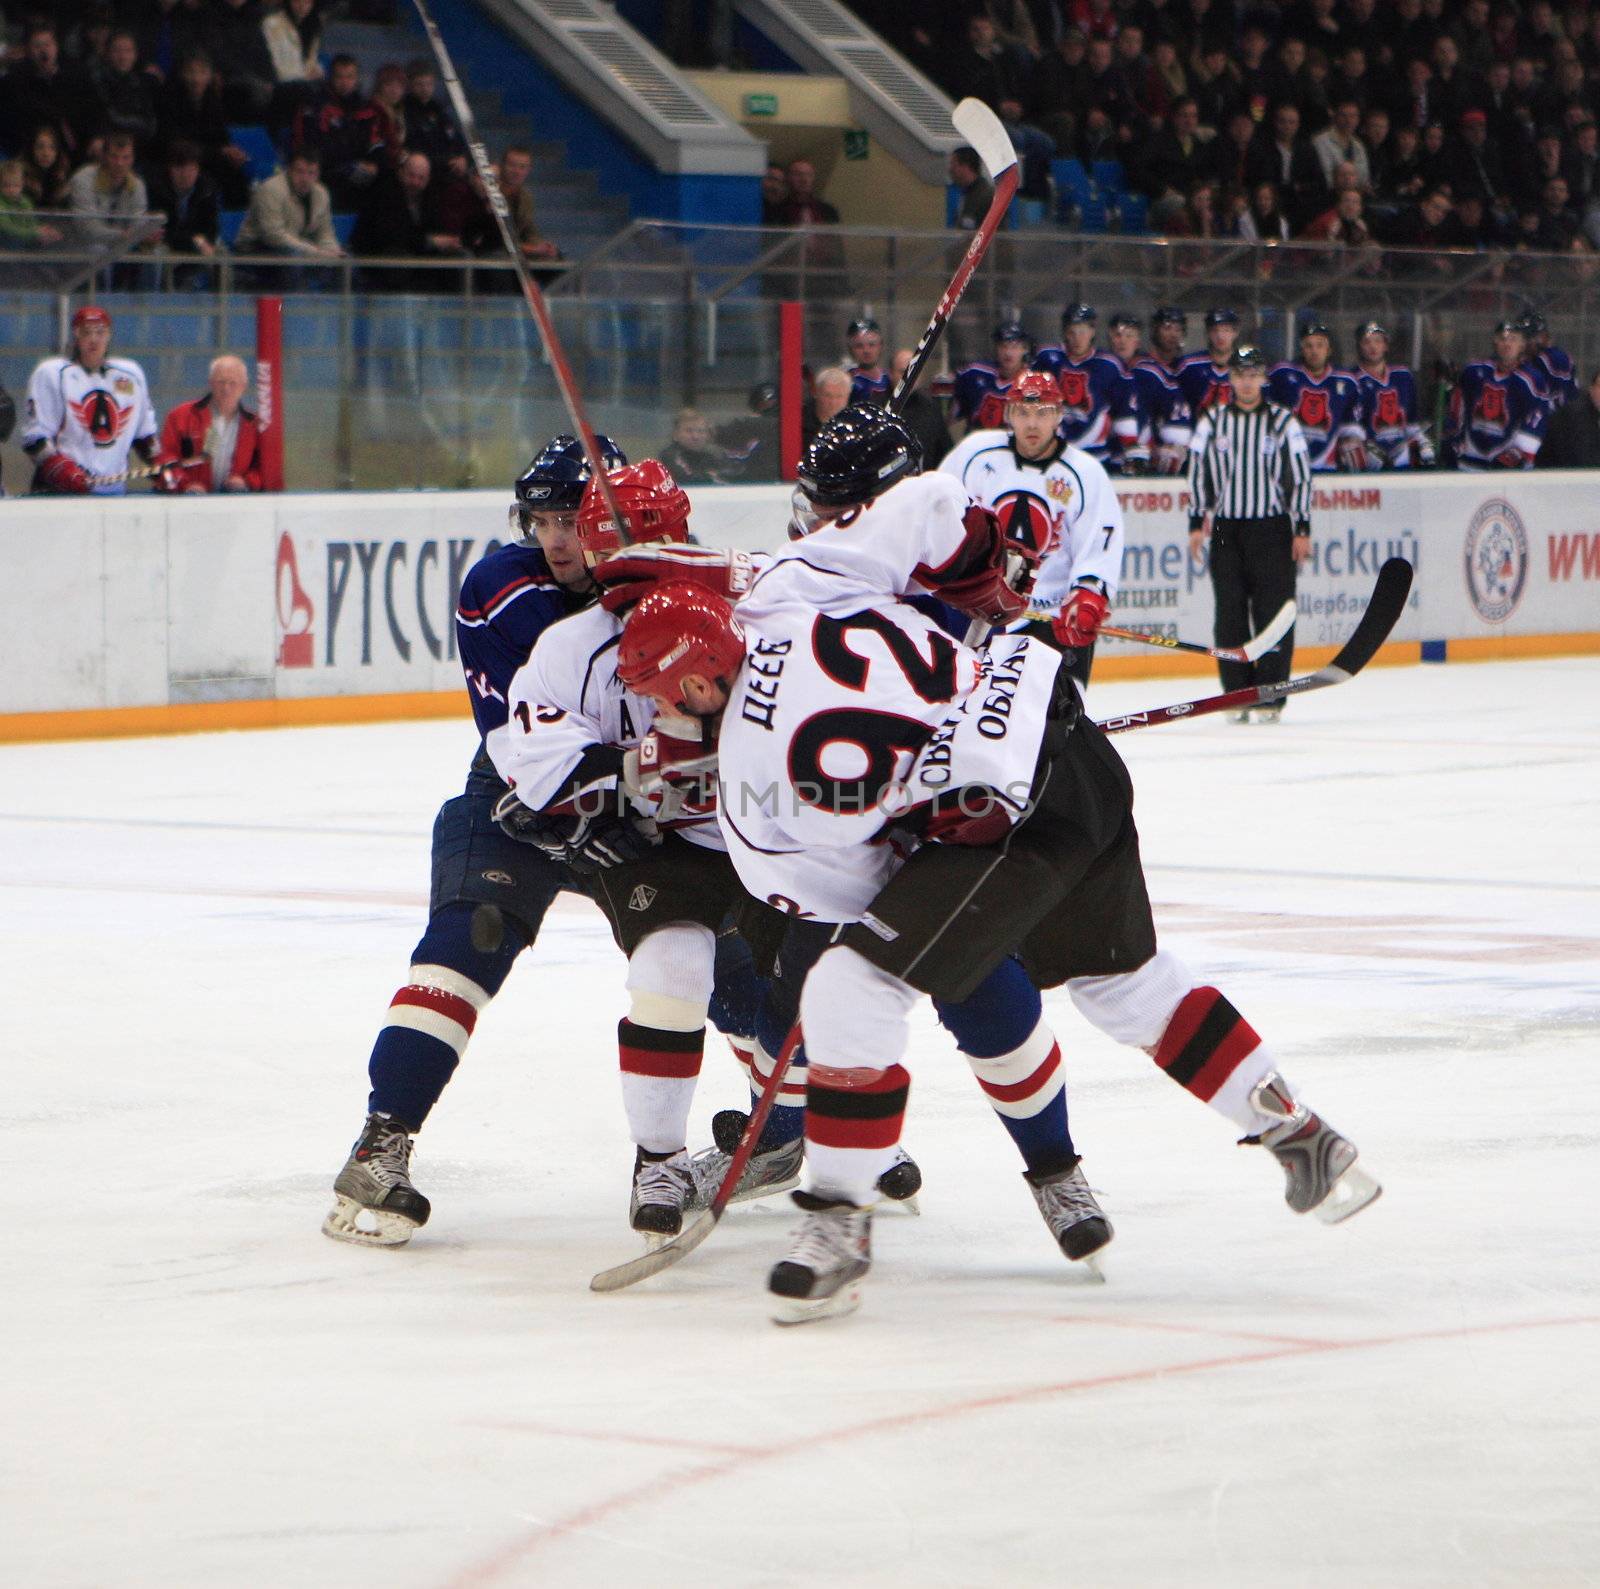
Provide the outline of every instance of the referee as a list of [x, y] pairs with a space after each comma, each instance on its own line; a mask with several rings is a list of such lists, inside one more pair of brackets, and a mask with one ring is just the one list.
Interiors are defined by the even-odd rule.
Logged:
[[[1198, 562], [1208, 537], [1212, 540], [1210, 570], [1215, 599], [1215, 643], [1219, 646], [1241, 646], [1294, 596], [1297, 567], [1310, 552], [1311, 465], [1301, 425], [1286, 407], [1264, 399], [1266, 359], [1259, 347], [1241, 343], [1229, 356], [1233, 402], [1210, 407], [1201, 417], [1191, 438], [1188, 472], [1191, 499], [1190, 552]], [[1294, 628], [1257, 662], [1218, 661], [1223, 690], [1286, 681], [1292, 667]], [[1283, 704], [1255, 708], [1257, 722], [1278, 722]], [[1233, 720], [1248, 723], [1251, 712], [1241, 709]]]

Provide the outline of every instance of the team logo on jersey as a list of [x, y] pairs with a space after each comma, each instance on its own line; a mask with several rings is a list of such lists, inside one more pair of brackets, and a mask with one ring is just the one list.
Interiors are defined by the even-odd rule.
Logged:
[[1061, 392], [1064, 407], [1069, 410], [1086, 410], [1089, 406], [1089, 384], [1087, 372], [1081, 371], [1063, 370], [1058, 374], [1057, 379]]
[[1503, 424], [1507, 416], [1506, 394], [1502, 388], [1492, 385], [1483, 387], [1474, 408], [1474, 417], [1485, 424]]
[[1023, 490], [1012, 490], [1003, 493], [994, 501], [992, 509], [999, 521], [1006, 542], [1031, 548], [1042, 558], [1054, 547], [1057, 516], [1043, 499], [1031, 492]]
[[1374, 419], [1379, 426], [1396, 427], [1405, 423], [1405, 416], [1398, 392], [1392, 389], [1386, 388], [1379, 393]]
[[1484, 503], [1472, 517], [1464, 542], [1464, 564], [1468, 591], [1476, 610], [1485, 623], [1504, 623], [1517, 609], [1525, 586], [1529, 563], [1527, 532], [1518, 512], [1505, 500], [1497, 498]]
[[627, 907], [632, 911], [641, 913], [648, 910], [657, 896], [659, 890], [647, 885], [641, 884], [636, 886], [630, 895]]
[[1328, 424], [1330, 411], [1327, 393], [1319, 390], [1307, 389], [1302, 392], [1297, 409], [1297, 415], [1302, 425], [1311, 428], [1322, 428]]
[[97, 388], [90, 391], [80, 400], [67, 405], [73, 416], [97, 447], [109, 447], [132, 420], [133, 406], [119, 407], [107, 391]]

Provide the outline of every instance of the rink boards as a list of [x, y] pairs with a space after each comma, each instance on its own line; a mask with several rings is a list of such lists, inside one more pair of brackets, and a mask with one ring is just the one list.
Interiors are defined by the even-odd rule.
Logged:
[[[0, 556], [8, 575], [0, 594], [0, 741], [459, 714], [462, 683], [451, 616], [465, 570], [505, 536], [506, 493], [471, 492], [7, 501], [0, 523]], [[1567, 654], [1600, 650], [1600, 511], [1592, 475], [1557, 471], [1530, 474], [1327, 477], [1315, 487], [1313, 556], [1299, 578], [1298, 660], [1322, 662], [1352, 631], [1382, 560], [1403, 555], [1418, 568], [1412, 599], [1383, 660], [1401, 661]], [[1187, 556], [1187, 493], [1178, 481], [1132, 480], [1120, 492], [1128, 532], [1113, 622], [1191, 640], [1209, 636], [1213, 608], [1207, 572]], [[791, 488], [782, 485], [693, 489], [695, 533], [703, 543], [766, 549], [782, 542]], [[1096, 678], [1195, 673], [1195, 662], [1127, 642], [1103, 641]]]

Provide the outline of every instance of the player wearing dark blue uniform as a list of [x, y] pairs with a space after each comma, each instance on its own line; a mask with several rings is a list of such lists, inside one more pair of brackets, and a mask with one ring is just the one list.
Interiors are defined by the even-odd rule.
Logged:
[[1301, 364], [1279, 363], [1269, 373], [1267, 388], [1269, 398], [1293, 413], [1303, 431], [1313, 472], [1365, 471], [1367, 464], [1359, 387], [1354, 373], [1333, 367], [1331, 334], [1324, 324], [1312, 320], [1302, 326], [1299, 338]]
[[1387, 330], [1375, 321], [1362, 324], [1356, 331], [1358, 362], [1355, 375], [1361, 399], [1362, 420], [1366, 441], [1368, 468], [1400, 469], [1435, 466], [1435, 451], [1420, 420], [1415, 376], [1407, 366], [1388, 363], [1390, 340]]
[[1097, 313], [1091, 305], [1081, 303], [1069, 305], [1062, 315], [1063, 344], [1042, 348], [1033, 361], [1033, 368], [1053, 376], [1061, 393], [1063, 415], [1060, 430], [1061, 438], [1082, 449], [1113, 472], [1142, 473], [1149, 455], [1140, 438], [1141, 427], [1135, 385], [1130, 370], [1115, 354], [1098, 350], [1095, 345]]
[[1240, 319], [1236, 311], [1228, 308], [1211, 308], [1204, 317], [1208, 349], [1185, 356], [1177, 372], [1177, 386], [1195, 424], [1210, 407], [1231, 402], [1232, 388], [1229, 361], [1239, 334]]
[[1550, 407], [1533, 375], [1525, 368], [1527, 339], [1518, 323], [1506, 320], [1495, 327], [1495, 360], [1476, 361], [1463, 367], [1451, 399], [1444, 435], [1459, 469], [1474, 471], [1495, 467], [1530, 468], [1539, 449]]
[[1143, 443], [1150, 455], [1152, 473], [1168, 475], [1181, 473], [1187, 466], [1188, 446], [1194, 423], [1178, 382], [1178, 373], [1184, 359], [1183, 342], [1186, 331], [1186, 318], [1181, 310], [1171, 305], [1155, 309], [1150, 324], [1151, 353], [1134, 363], [1132, 373], [1136, 388]]
[[1520, 318], [1519, 325], [1527, 339], [1527, 363], [1536, 372], [1543, 387], [1543, 394], [1553, 411], [1577, 395], [1578, 388], [1571, 356], [1564, 350], [1551, 344], [1547, 322], [1537, 311], [1529, 310]]
[[1001, 428], [1011, 383], [1026, 369], [1033, 350], [1032, 341], [1020, 323], [1008, 320], [996, 327], [994, 338], [995, 354], [993, 363], [975, 362], [962, 368], [954, 378], [953, 395], [956, 416], [966, 422], [966, 431]]
[[851, 378], [850, 404], [872, 403], [881, 404], [886, 402], [892, 388], [892, 380], [882, 361], [883, 339], [879, 325], [873, 318], [864, 318], [851, 321], [847, 330], [847, 345], [852, 362], [845, 371]]

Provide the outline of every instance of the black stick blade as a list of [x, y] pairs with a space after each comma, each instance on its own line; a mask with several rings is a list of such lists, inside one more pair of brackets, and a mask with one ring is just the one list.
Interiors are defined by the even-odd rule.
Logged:
[[1389, 636], [1402, 614], [1412, 585], [1414, 573], [1412, 565], [1403, 558], [1395, 557], [1387, 560], [1381, 567], [1367, 606], [1352, 635], [1335, 657], [1320, 673], [1324, 676], [1335, 672], [1349, 678], [1362, 670]]

